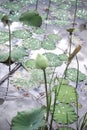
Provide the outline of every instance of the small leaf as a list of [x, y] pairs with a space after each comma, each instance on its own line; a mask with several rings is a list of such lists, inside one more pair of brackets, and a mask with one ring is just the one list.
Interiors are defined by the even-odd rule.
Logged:
[[42, 23], [42, 19], [40, 15], [39, 15], [37, 11], [28, 11], [22, 14], [21, 15], [19, 19], [20, 21], [27, 25], [38, 27], [40, 27]]

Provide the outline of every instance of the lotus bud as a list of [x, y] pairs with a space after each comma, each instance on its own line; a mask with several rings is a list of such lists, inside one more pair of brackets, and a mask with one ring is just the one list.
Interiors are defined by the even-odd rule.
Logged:
[[39, 54], [38, 54], [36, 58], [36, 62], [35, 62], [37, 70], [38, 69], [46, 69], [47, 66], [48, 68], [48, 58], [47, 60], [46, 56]]

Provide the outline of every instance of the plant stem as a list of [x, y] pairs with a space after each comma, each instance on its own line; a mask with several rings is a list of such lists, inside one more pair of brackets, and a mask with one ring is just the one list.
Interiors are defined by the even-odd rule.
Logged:
[[9, 86], [9, 80], [11, 69], [11, 35], [10, 22], [8, 20], [8, 24], [9, 34], [9, 72], [7, 85], [6, 93], [5, 98], [7, 97]]
[[39, 0], [36, 0], [36, 6], [35, 10], [37, 10], [38, 6], [38, 4]]
[[77, 8], [78, 0], [76, 0], [75, 9], [74, 16], [73, 25], [73, 29], [74, 27], [76, 18]]
[[[76, 55], [77, 67], [77, 73], [76, 86], [76, 90], [78, 86], [79, 74], [79, 66], [78, 57]], [[77, 106], [76, 104], [77, 112], [77, 126], [76, 124], [77, 130], [79, 130], [78, 121], [78, 95], [76, 93], [76, 102]]]
[[72, 35], [69, 35], [70, 39], [69, 37], [69, 57], [71, 53], [72, 41]]
[[46, 73], [45, 69], [43, 69], [44, 77], [45, 86], [46, 98], [46, 103], [47, 109], [46, 118], [46, 122], [48, 122], [49, 112], [49, 102], [48, 95], [47, 82]]
[[53, 107], [53, 111], [51, 117], [50, 126], [50, 130], [52, 130], [53, 119], [55, 110], [56, 102], [57, 92], [55, 88], [55, 95]]

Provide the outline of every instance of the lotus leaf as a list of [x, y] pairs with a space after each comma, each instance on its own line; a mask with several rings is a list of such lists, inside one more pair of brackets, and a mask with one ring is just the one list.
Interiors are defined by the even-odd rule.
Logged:
[[[75, 68], [71, 68], [67, 70], [66, 75], [67, 78], [75, 82], [76, 82], [77, 78], [77, 74], [78, 70]], [[86, 79], [86, 75], [84, 74], [80, 71], [79, 72], [78, 78], [79, 82], [80, 82]]]
[[43, 119], [45, 110], [43, 108], [40, 108], [36, 109], [29, 111], [18, 112], [18, 113], [12, 120], [12, 130], [34, 130], [40, 128], [38, 127], [43, 127], [44, 125], [44, 120]]
[[19, 4], [16, 2], [15, 1], [13, 5], [13, 2], [6, 2], [1, 5], [1, 6], [5, 8], [11, 10], [12, 10], [16, 11], [14, 10], [19, 11], [21, 8], [21, 4]]
[[31, 26], [40, 27], [42, 23], [42, 19], [40, 15], [39, 15], [37, 11], [28, 11], [22, 14], [21, 15], [19, 19], [20, 21], [29, 26]]
[[9, 37], [8, 33], [4, 31], [0, 31], [0, 44], [2, 44], [8, 41]]
[[30, 59], [26, 61], [23, 65], [26, 69], [30, 68], [32, 68], [30, 69], [35, 68], [35, 60], [34, 59]]
[[53, 42], [57, 42], [62, 39], [61, 38], [58, 34], [57, 34], [49, 34], [48, 37], [49, 40]]
[[37, 50], [41, 48], [41, 43], [38, 39], [34, 38], [28, 38], [30, 39], [25, 39], [23, 43], [23, 46], [28, 49], [33, 50]]
[[[71, 103], [76, 102], [76, 97], [77, 93], [74, 87], [70, 86], [71, 85], [66, 85], [62, 84], [60, 88], [59, 93], [57, 97], [57, 100], [61, 102], [67, 103]], [[55, 86], [57, 87], [57, 92], [59, 88], [59, 86]]]
[[48, 60], [49, 64], [50, 67], [54, 67], [61, 66], [62, 65], [62, 61], [60, 61], [59, 57], [57, 57], [59, 56], [53, 53], [45, 53], [44, 56], [45, 54]]
[[31, 33], [25, 30], [17, 30], [15, 31], [14, 31], [12, 35], [17, 38], [24, 39], [30, 38], [31, 37]]
[[59, 54], [58, 56], [61, 61], [67, 61], [68, 58], [66, 54]]
[[50, 40], [44, 40], [42, 44], [42, 48], [49, 50], [54, 50], [56, 48], [55, 43]]
[[6, 53], [0, 52], [0, 62], [3, 62], [7, 60], [8, 58], [8, 53]]
[[24, 57], [29, 55], [27, 54], [29, 53], [27, 53], [25, 48], [21, 47], [22, 48], [18, 47], [16, 49], [15, 47], [12, 51], [11, 56], [13, 61], [19, 61], [23, 60]]
[[57, 104], [55, 109], [54, 116], [54, 120], [59, 123], [64, 124], [70, 123], [68, 124], [75, 122], [77, 120], [77, 116], [73, 107], [69, 104], [60, 103], [58, 104]]

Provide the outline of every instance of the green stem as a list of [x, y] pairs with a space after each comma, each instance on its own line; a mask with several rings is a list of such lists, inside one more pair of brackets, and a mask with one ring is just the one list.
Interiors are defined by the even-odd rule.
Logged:
[[8, 24], [9, 34], [9, 58], [8, 56], [9, 60], [9, 73], [7, 85], [6, 93], [5, 98], [7, 97], [9, 86], [9, 80], [11, 69], [11, 33], [10, 24], [8, 20]]
[[73, 25], [73, 29], [74, 27], [76, 18], [77, 8], [78, 0], [76, 0], [75, 9], [74, 16]]
[[49, 102], [48, 95], [47, 82], [46, 73], [45, 69], [43, 69], [44, 77], [45, 86], [46, 98], [46, 103], [47, 109], [46, 118], [46, 122], [48, 122], [49, 112]]
[[38, 4], [39, 0], [36, 0], [36, 6], [35, 10], [37, 10], [38, 6]]
[[50, 126], [50, 130], [52, 130], [53, 119], [55, 110], [56, 104], [56, 102], [57, 92], [55, 88], [55, 95], [53, 107], [53, 111], [51, 117]]
[[70, 34], [69, 43], [70, 44], [69, 49], [69, 57], [71, 53], [72, 41], [72, 34]]
[[[77, 73], [76, 86], [76, 90], [78, 86], [79, 74], [79, 66], [78, 57], [76, 55], [77, 67]], [[76, 93], [76, 102], [77, 106], [76, 104], [77, 108], [76, 106], [77, 110], [77, 126], [76, 124], [77, 130], [79, 130], [78, 119], [78, 95]]]

